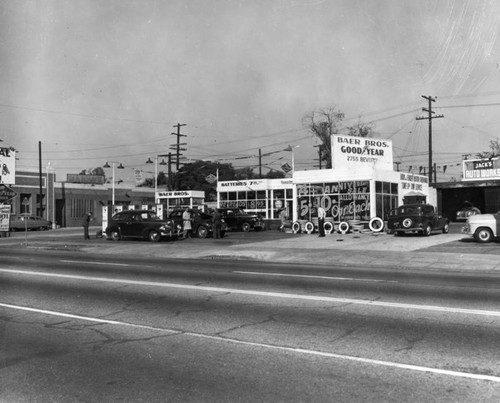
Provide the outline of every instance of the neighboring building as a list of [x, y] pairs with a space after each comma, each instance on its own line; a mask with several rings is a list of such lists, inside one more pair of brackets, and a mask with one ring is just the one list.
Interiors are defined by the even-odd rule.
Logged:
[[[92, 212], [94, 216], [93, 225], [102, 225], [102, 206], [111, 206], [113, 187], [111, 183], [105, 183], [105, 178], [101, 176], [79, 175], [68, 174], [66, 182], [56, 182], [55, 173], [46, 171], [41, 174], [42, 196], [40, 201], [40, 173], [35, 170], [17, 170], [15, 184], [10, 186], [18, 195], [10, 201], [12, 213], [28, 213], [41, 216], [53, 222], [54, 226], [67, 227], [73, 227], [80, 226], [83, 218], [88, 212]], [[154, 205], [154, 189], [143, 187], [134, 187], [122, 184], [115, 184], [114, 188], [115, 198], [115, 205], [140, 208], [145, 205], [150, 206]]]
[[463, 178], [461, 182], [436, 183], [439, 203], [442, 208], [442, 213], [450, 219], [455, 220], [457, 211], [464, 207], [466, 201], [480, 209], [482, 213], [495, 213], [500, 211], [500, 158], [466, 160], [463, 161]]

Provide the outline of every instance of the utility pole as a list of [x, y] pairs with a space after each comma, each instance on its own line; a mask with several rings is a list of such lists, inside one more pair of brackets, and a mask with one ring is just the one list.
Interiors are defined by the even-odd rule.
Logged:
[[259, 149], [259, 179], [263, 178], [262, 177], [262, 153], [260, 147]]
[[312, 147], [316, 147], [318, 148], [318, 152], [319, 168], [321, 171], [322, 167], [322, 158], [321, 145], [316, 145]]
[[42, 143], [40, 140], [38, 144], [39, 146], [39, 192], [40, 208], [40, 212], [36, 215], [44, 216], [43, 211], [43, 203], [42, 182]]
[[416, 120], [421, 120], [428, 119], [428, 132], [429, 142], [428, 149], [429, 147], [428, 155], [429, 159], [428, 164], [429, 186], [433, 180], [433, 171], [432, 148], [432, 119], [439, 118], [443, 118], [445, 115], [432, 115], [435, 113], [432, 109], [432, 103], [437, 99], [430, 96], [425, 96], [421, 96], [428, 101], [428, 108], [422, 108], [423, 111], [428, 113], [428, 116], [426, 118], [425, 116], [417, 117]]
[[170, 148], [176, 151], [176, 169], [177, 173], [179, 171], [180, 157], [180, 151], [185, 151], [188, 149], [184, 148], [180, 148], [182, 147], [180, 146], [187, 145], [187, 143], [181, 143], [180, 140], [181, 137], [187, 137], [187, 136], [180, 133], [180, 129], [182, 126], [186, 126], [186, 124], [182, 124], [178, 123], [179, 124], [172, 126], [177, 128], [177, 132], [175, 133], [171, 133], [171, 135], [173, 135], [177, 136], [177, 141], [175, 145], [171, 145]]

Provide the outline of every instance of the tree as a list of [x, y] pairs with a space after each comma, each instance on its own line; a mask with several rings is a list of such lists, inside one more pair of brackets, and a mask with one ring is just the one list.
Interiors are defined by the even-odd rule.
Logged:
[[376, 133], [374, 129], [374, 124], [366, 124], [362, 122], [360, 118], [358, 118], [358, 121], [356, 125], [351, 126], [347, 127], [348, 133], [348, 135], [352, 136], [363, 137], [373, 137]]
[[106, 176], [103, 167], [96, 167], [98, 168], [84, 169], [78, 174], [80, 175], [99, 176], [107, 177]]
[[305, 115], [302, 120], [303, 125], [314, 135], [318, 137], [321, 142], [320, 149], [321, 160], [325, 162], [327, 169], [331, 168], [331, 136], [339, 131], [341, 123], [344, 118], [344, 113], [342, 113], [335, 107], [318, 110], [320, 111], [313, 111]]
[[483, 152], [476, 154], [477, 158], [485, 159], [490, 158], [494, 158], [500, 156], [500, 139], [496, 138], [498, 139], [492, 140], [490, 140], [490, 144], [489, 145], [490, 151]]
[[235, 170], [231, 164], [222, 164], [217, 162], [198, 160], [193, 163], [185, 164], [173, 175], [172, 182], [176, 190], [201, 190], [205, 191], [205, 201], [213, 201], [217, 200], [217, 181], [210, 181], [218, 172], [219, 180], [231, 180], [235, 179]]

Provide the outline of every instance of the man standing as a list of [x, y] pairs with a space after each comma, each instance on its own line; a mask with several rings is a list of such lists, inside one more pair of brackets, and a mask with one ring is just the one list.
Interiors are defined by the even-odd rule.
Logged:
[[319, 204], [317, 209], [318, 219], [318, 223], [319, 237], [325, 237], [324, 222], [325, 222], [326, 212], [324, 208], [320, 205]]
[[84, 231], [84, 239], [86, 240], [90, 239], [89, 233], [89, 229], [90, 223], [92, 217], [92, 213], [90, 212], [88, 212], [86, 216], [84, 218], [82, 224]]
[[217, 239], [221, 238], [222, 217], [222, 214], [216, 209], [212, 217], [212, 221], [214, 226], [214, 238]]

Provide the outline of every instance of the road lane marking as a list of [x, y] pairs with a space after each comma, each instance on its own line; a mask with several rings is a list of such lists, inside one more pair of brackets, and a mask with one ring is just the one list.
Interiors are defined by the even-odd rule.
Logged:
[[[67, 263], [89, 264], [103, 265], [118, 266], [128, 266], [126, 267], [133, 266], [133, 265], [122, 263], [103, 262], [95, 261], [89, 261], [69, 260], [60, 260], [60, 262]], [[141, 267], [152, 267], [150, 266], [142, 266], [141, 264]]]
[[165, 332], [169, 334], [194, 337], [246, 346], [256, 347], [279, 351], [289, 352], [306, 355], [311, 355], [334, 359], [387, 367], [441, 375], [500, 383], [500, 377], [488, 375], [469, 373], [415, 365], [358, 357], [307, 349], [282, 346], [241, 340], [192, 332], [186, 332], [178, 330], [136, 324], [125, 322], [71, 314], [62, 312], [47, 310], [9, 304], [0, 303], [0, 307], [54, 316], [106, 324], [156, 331]]
[[281, 273], [258, 272], [240, 271], [233, 271], [233, 273], [254, 275], [265, 276], [289, 277], [300, 278], [323, 279], [330, 280], [353, 281], [375, 282], [388, 283], [398, 283], [398, 281], [390, 280], [383, 280], [360, 278], [338, 277], [329, 276], [307, 275], [301, 275]]
[[409, 304], [357, 299], [320, 296], [305, 295], [238, 289], [180, 284], [132, 280], [119, 279], [103, 277], [84, 276], [30, 271], [7, 269], [0, 269], [0, 272], [20, 275], [59, 278], [76, 280], [91, 281], [144, 286], [162, 287], [167, 288], [190, 290], [212, 292], [229, 293], [242, 295], [259, 296], [273, 298], [292, 299], [323, 302], [362, 305], [366, 306], [413, 310], [430, 311], [434, 312], [486, 316], [500, 317], [500, 311], [493, 311], [426, 305]]

